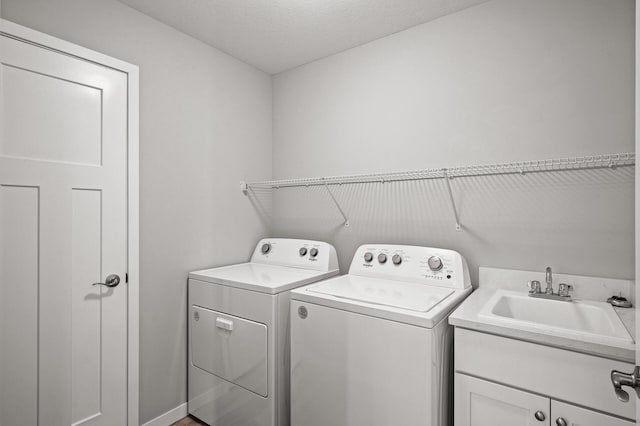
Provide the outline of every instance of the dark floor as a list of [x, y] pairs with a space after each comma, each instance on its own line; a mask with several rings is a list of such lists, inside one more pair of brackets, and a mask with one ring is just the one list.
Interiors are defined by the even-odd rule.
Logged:
[[172, 424], [171, 426], [207, 426], [203, 423], [199, 422], [196, 418], [189, 416], [186, 417]]

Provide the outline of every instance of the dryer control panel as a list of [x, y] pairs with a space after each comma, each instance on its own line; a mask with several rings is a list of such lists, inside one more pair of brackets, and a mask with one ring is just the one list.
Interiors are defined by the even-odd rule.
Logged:
[[251, 262], [322, 271], [338, 270], [338, 264], [336, 250], [331, 244], [325, 242], [319, 241], [295, 239], [273, 238], [259, 240], [251, 258]]
[[455, 289], [463, 289], [471, 286], [467, 262], [461, 254], [452, 250], [416, 246], [373, 244], [365, 244], [358, 248], [351, 263], [349, 274], [420, 283]]

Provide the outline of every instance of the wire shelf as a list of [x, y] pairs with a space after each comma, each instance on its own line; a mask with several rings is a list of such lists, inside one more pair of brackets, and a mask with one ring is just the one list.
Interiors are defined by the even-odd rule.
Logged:
[[243, 189], [256, 188], [272, 188], [301, 187], [369, 183], [382, 183], [386, 182], [465, 177], [510, 174], [518, 174], [589, 169], [624, 167], [635, 165], [635, 153], [618, 153], [589, 156], [504, 163], [464, 166], [445, 168], [437, 168], [398, 172], [367, 174], [304, 178], [251, 182], [244, 184]]
[[462, 230], [450, 181], [455, 178], [497, 175], [537, 173], [548, 172], [625, 167], [635, 166], [635, 153], [618, 153], [578, 157], [574, 157], [481, 165], [462, 166], [447, 168], [437, 168], [397, 172], [351, 175], [324, 177], [289, 179], [253, 182], [247, 183], [241, 181], [241, 189], [246, 195], [250, 189], [270, 189], [319, 186], [324, 186], [343, 218], [345, 226], [349, 226], [349, 219], [330, 188], [333, 185], [411, 181], [433, 179], [445, 179], [457, 231]]

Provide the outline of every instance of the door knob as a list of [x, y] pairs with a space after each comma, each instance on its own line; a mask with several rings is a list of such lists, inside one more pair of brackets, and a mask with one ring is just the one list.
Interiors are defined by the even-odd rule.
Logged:
[[623, 402], [629, 402], [629, 393], [621, 388], [625, 385], [634, 389], [638, 398], [640, 398], [640, 366], [636, 366], [632, 373], [624, 373], [614, 370], [611, 371], [611, 379], [615, 393], [618, 399]]
[[91, 285], [103, 285], [107, 287], [117, 287], [120, 282], [120, 277], [116, 274], [111, 274], [106, 277], [105, 283], [94, 283]]

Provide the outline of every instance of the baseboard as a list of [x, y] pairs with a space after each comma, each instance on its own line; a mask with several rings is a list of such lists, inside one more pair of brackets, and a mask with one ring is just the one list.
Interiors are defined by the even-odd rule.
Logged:
[[142, 425], [143, 426], [168, 426], [187, 416], [188, 412], [187, 403], [184, 403], [174, 408]]

